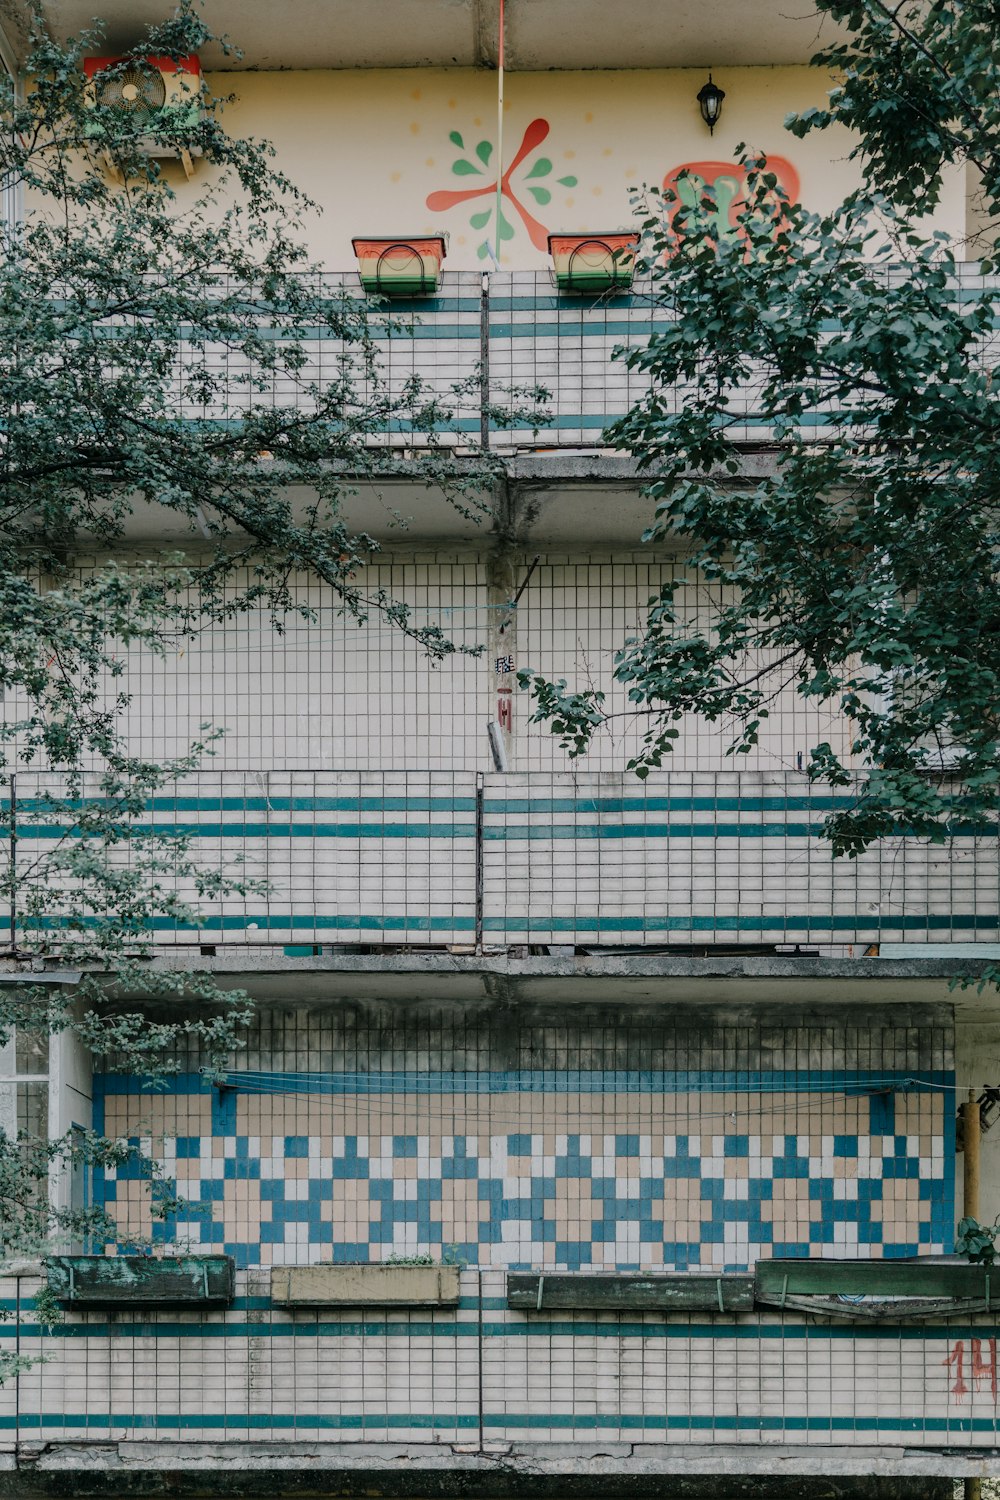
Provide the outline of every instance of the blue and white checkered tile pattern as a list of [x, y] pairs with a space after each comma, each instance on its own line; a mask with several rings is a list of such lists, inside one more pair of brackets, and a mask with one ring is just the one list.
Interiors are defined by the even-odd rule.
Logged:
[[[244, 1266], [313, 1259], [364, 1261], [420, 1252], [453, 1257], [463, 1263], [513, 1267], [742, 1269], [762, 1255], [849, 1254], [862, 1245], [893, 1256], [944, 1250], [951, 1223], [951, 1184], [940, 1140], [923, 1152], [920, 1135], [649, 1135], [634, 1131], [602, 1136], [519, 1132], [490, 1137], [410, 1135], [166, 1136], [159, 1155], [168, 1182], [186, 1203], [152, 1230], [154, 1237], [224, 1250]], [[105, 1172], [100, 1194], [109, 1208], [132, 1205], [143, 1165]]]
[[394, 1255], [426, 1254], [478, 1267], [743, 1269], [761, 1255], [870, 1254], [898, 1256], [951, 1250], [954, 1228], [954, 1085], [951, 1014], [932, 1007], [907, 1007], [873, 1030], [844, 1009], [800, 1020], [733, 1021], [721, 1010], [690, 1018], [665, 1015], [661, 1006], [577, 1006], [494, 1012], [481, 1005], [444, 1006], [427, 1002], [261, 1008], [237, 1068], [210, 1084], [193, 1050], [165, 1091], [144, 1091], [133, 1076], [111, 1072], [95, 1077], [95, 1127], [142, 1145], [124, 1167], [95, 1174], [94, 1200], [107, 1206], [128, 1235], [227, 1251], [245, 1268], [312, 1261], [380, 1261]]

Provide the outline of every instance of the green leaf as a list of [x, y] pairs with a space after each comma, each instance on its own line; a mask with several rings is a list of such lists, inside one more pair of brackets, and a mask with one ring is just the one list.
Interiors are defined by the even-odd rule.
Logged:
[[491, 142], [487, 140], [481, 140], [476, 147], [476, 153], [480, 160], [485, 164], [489, 163], [492, 153], [493, 148]]
[[536, 178], [548, 175], [552, 170], [552, 163], [550, 159], [543, 157], [539, 157], [526, 174], [526, 179]]
[[454, 175], [464, 176], [471, 175], [479, 175], [479, 169], [471, 162], [464, 158], [459, 158], [452, 164], [452, 171]]
[[449, 139], [459, 150], [464, 150], [464, 141], [462, 136], [458, 131], [452, 130], [449, 135]]

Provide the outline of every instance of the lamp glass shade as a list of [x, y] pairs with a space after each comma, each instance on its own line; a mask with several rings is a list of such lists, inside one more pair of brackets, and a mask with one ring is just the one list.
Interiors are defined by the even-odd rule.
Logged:
[[725, 97], [725, 91], [715, 85], [710, 75], [709, 79], [699, 91], [697, 98], [703, 119], [712, 132], [721, 114], [722, 104]]

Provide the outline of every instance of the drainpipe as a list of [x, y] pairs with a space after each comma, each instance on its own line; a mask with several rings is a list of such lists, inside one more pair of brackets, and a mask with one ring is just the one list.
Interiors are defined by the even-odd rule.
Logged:
[[[965, 1217], [980, 1218], [980, 1162], [981, 1128], [980, 1113], [975, 1089], [970, 1088], [967, 1102], [961, 1106], [962, 1121], [963, 1173], [963, 1212]], [[982, 1487], [980, 1477], [964, 1479], [964, 1500], [981, 1500]]]

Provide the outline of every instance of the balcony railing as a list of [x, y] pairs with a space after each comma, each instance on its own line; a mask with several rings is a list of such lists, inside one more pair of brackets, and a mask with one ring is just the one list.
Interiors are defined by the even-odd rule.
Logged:
[[[399, 326], [377, 338], [377, 365], [390, 397], [399, 400], [416, 375], [430, 397], [438, 398], [454, 412], [436, 440], [456, 447], [480, 443], [528, 452], [601, 447], [604, 428], [631, 407], [648, 388], [648, 375], [611, 356], [616, 346], [642, 346], [671, 313], [654, 303], [649, 281], [638, 277], [630, 293], [596, 298], [559, 294], [548, 271], [507, 273], [445, 272], [439, 293], [409, 301], [395, 300], [384, 316]], [[250, 404], [284, 403], [308, 409], [311, 383], [326, 385], [341, 378], [345, 356], [344, 344], [319, 330], [305, 345], [307, 360], [302, 370], [278, 374], [261, 390], [243, 384], [249, 371], [225, 345], [208, 354], [221, 392], [210, 406], [181, 402], [184, 415], [225, 419]], [[752, 380], [731, 402], [729, 436], [737, 442], [768, 442], [774, 433], [756, 409], [757, 389]], [[551, 394], [542, 408], [549, 419], [538, 427], [527, 414], [507, 428], [492, 415], [497, 407], [528, 411], [530, 404], [509, 394], [539, 385]], [[401, 419], [385, 435], [385, 441], [405, 449], [425, 444], [429, 437]], [[958, 303], [985, 284], [977, 264], [957, 269], [954, 294]], [[326, 278], [331, 292], [362, 296], [357, 273]], [[809, 414], [810, 434], [822, 438], [827, 425], [823, 409]], [[660, 398], [679, 410], [688, 392], [680, 384]], [[277, 325], [269, 334], [280, 340], [283, 331]], [[382, 315], [374, 314], [376, 333]]]
[[[204, 926], [163, 914], [153, 925], [157, 945], [406, 946], [475, 945], [688, 946], [1000, 941], [1000, 839], [992, 833], [963, 832], [936, 846], [904, 834], [882, 841], [857, 860], [835, 859], [816, 831], [840, 798], [793, 773], [653, 774], [644, 782], [621, 774], [393, 772], [203, 772], [154, 798], [132, 833], [152, 829], [190, 836], [190, 856], [202, 869], [227, 870], [257, 884], [256, 891], [204, 904]], [[42, 924], [50, 945], [60, 937], [51, 906], [43, 924], [28, 917], [32, 882], [46, 881], [45, 856], [73, 837], [73, 805], [43, 807], [38, 794], [60, 795], [52, 778], [18, 775], [15, 863], [24, 880], [16, 922], [18, 944], [30, 949]], [[106, 854], [112, 865], [128, 865], [129, 839]], [[185, 879], [178, 893], [193, 900], [195, 887]]]

